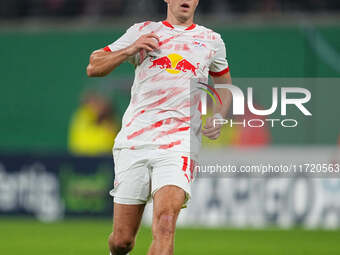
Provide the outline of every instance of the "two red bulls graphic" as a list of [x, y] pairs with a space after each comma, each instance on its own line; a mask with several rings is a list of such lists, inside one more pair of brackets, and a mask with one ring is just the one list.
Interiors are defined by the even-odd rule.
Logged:
[[[177, 71], [188, 72], [186, 71], [192, 72], [196, 77], [196, 71], [199, 67], [199, 63], [198, 62], [196, 67], [188, 61], [185, 59], [183, 59], [179, 61], [173, 70], [179, 70]], [[169, 57], [167, 56], [165, 56], [154, 60], [150, 60], [152, 61], [152, 65], [148, 68], [154, 68], [158, 66], [161, 69], [172, 69], [172, 63]]]

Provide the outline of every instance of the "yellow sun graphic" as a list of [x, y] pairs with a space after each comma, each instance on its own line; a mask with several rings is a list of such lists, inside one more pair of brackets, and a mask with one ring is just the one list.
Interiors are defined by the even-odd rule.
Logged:
[[177, 67], [178, 62], [179, 62], [184, 58], [180, 55], [175, 53], [171, 54], [169, 54], [168, 57], [171, 61], [171, 69], [166, 69], [167, 72], [173, 74], [177, 74], [181, 72], [180, 70], [175, 70], [176, 65]]

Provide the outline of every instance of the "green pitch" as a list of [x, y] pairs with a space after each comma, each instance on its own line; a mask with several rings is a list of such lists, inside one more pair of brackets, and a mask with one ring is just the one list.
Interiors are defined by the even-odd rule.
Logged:
[[[310, 231], [297, 229], [291, 230], [243, 230], [221, 229], [180, 229], [176, 233], [175, 255], [182, 255], [229, 255], [318, 255], [322, 254], [329, 255], [340, 255], [340, 231]], [[87, 219], [69, 220], [47, 224], [40, 223], [34, 220], [9, 218], [0, 218], [0, 255], [108, 255], [107, 238], [111, 230], [111, 220], [91, 220]], [[143, 227], [139, 233], [133, 255], [146, 255], [151, 239], [151, 232], [149, 228]]]

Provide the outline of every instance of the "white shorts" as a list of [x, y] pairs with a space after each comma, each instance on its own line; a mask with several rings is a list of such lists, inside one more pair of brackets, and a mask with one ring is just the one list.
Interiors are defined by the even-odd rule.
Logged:
[[178, 186], [184, 190], [186, 194], [186, 199], [183, 207], [185, 207], [191, 196], [191, 184], [194, 179], [194, 162], [189, 153], [177, 152], [164, 150], [146, 149], [130, 150], [132, 149], [114, 149], [113, 154], [115, 166], [115, 177], [113, 190], [109, 194], [114, 197], [114, 202], [121, 204], [145, 204], [153, 197], [156, 191], [165, 186], [170, 185]]

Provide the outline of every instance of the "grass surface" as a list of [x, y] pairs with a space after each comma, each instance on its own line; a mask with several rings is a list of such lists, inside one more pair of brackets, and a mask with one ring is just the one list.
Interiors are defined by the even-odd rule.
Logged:
[[[224, 254], [239, 255], [319, 255], [340, 255], [340, 231], [312, 231], [295, 229], [291, 230], [243, 230], [221, 229], [185, 229], [179, 228], [176, 233], [175, 255], [189, 254], [198, 255], [220, 255]], [[111, 230], [111, 220], [90, 220], [86, 219], [72, 220], [67, 220], [55, 223], [46, 224], [30, 219], [0, 218], [0, 255], [108, 255], [107, 238]], [[151, 240], [151, 230], [144, 226], [140, 231], [137, 240], [135, 249], [131, 254], [139, 255], [146, 254]]]

